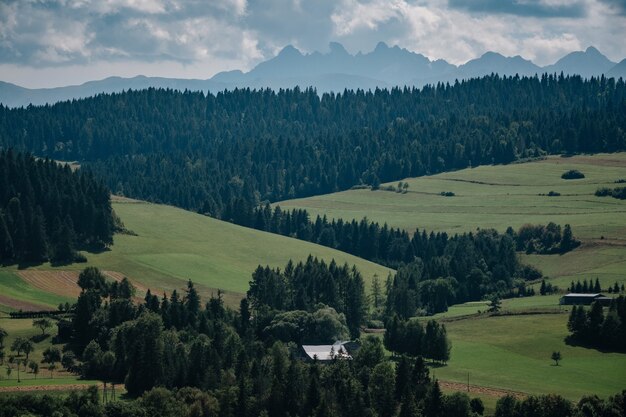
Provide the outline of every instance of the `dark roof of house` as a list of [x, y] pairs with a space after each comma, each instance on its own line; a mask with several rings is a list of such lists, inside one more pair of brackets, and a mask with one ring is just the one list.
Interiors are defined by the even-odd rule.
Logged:
[[587, 298], [596, 298], [601, 297], [606, 298], [603, 294], [599, 293], [570, 293], [566, 295], [563, 297], [568, 297]]

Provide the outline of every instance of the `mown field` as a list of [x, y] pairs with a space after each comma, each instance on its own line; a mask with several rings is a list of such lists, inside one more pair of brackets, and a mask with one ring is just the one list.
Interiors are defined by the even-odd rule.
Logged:
[[[522, 256], [523, 260], [537, 266], [561, 288], [567, 287], [572, 280], [599, 278], [604, 289], [615, 282], [626, 283], [626, 201], [607, 197], [595, 197], [594, 192], [601, 187], [617, 187], [616, 180], [626, 179], [626, 153], [565, 157], [551, 157], [540, 161], [502, 166], [484, 166], [436, 175], [402, 180], [409, 183], [408, 193], [404, 194], [381, 190], [386, 186], [398, 183], [383, 184], [378, 191], [354, 190], [303, 199], [284, 201], [277, 204], [284, 208], [305, 208], [313, 215], [326, 215], [330, 218], [359, 219], [364, 217], [412, 232], [417, 228], [435, 231], [445, 231], [452, 234], [472, 231], [478, 228], [495, 228], [503, 233], [509, 225], [516, 229], [526, 223], [545, 224], [551, 221], [561, 225], [570, 224], [576, 237], [583, 241], [582, 247], [564, 256]], [[585, 179], [571, 180], [561, 179], [561, 174], [570, 169], [577, 169], [585, 175]], [[439, 194], [445, 191], [456, 193], [454, 197], [444, 197]], [[559, 197], [547, 197], [550, 191], [561, 193]]]
[[[531, 394], [558, 393], [573, 401], [591, 393], [604, 397], [615, 394], [626, 388], [626, 355], [618, 353], [603, 353], [593, 349], [567, 345], [564, 341], [567, 334], [567, 313], [556, 314], [519, 315], [473, 318], [447, 322], [446, 327], [452, 343], [451, 359], [447, 366], [434, 369], [435, 375], [442, 380], [466, 381], [469, 372], [470, 384], [487, 387], [500, 388]], [[563, 359], [556, 367], [550, 357], [553, 351], [561, 351]]]
[[[364, 217], [412, 232], [417, 228], [452, 233], [459, 233], [484, 228], [494, 228], [502, 232], [509, 226], [517, 228], [526, 223], [543, 224], [551, 221], [563, 225], [569, 222], [575, 234], [583, 243], [578, 249], [564, 255], [538, 256], [520, 255], [523, 261], [539, 267], [550, 281], [564, 290], [572, 280], [599, 279], [604, 289], [616, 282], [626, 283], [626, 201], [593, 196], [597, 188], [621, 186], [614, 181], [626, 178], [626, 153], [565, 158], [551, 157], [541, 161], [503, 166], [487, 166], [425, 177], [407, 179], [410, 188], [406, 194], [384, 191], [357, 190], [277, 203], [283, 208], [304, 208], [314, 215], [326, 215], [330, 218], [359, 219]], [[596, 350], [565, 345], [567, 309], [558, 305], [560, 294], [503, 301], [503, 309], [516, 314], [532, 312], [549, 314], [515, 315], [489, 317], [484, 314], [487, 302], [476, 302], [453, 306], [445, 313], [435, 316], [445, 321], [452, 344], [451, 359], [447, 366], [433, 369], [440, 380], [466, 383], [469, 372], [470, 384], [517, 392], [538, 394], [556, 392], [574, 401], [589, 393], [607, 396], [626, 388], [626, 354], [602, 353]], [[560, 175], [571, 168], [585, 173], [585, 179], [563, 180]], [[554, 367], [549, 355], [555, 350], [562, 352], [562, 366]], [[445, 191], [456, 193], [453, 197], [440, 196]], [[547, 197], [550, 191], [561, 193], [559, 197]]]
[[113, 207], [128, 229], [138, 235], [116, 235], [111, 250], [96, 254], [87, 254], [88, 263], [56, 267], [45, 264], [19, 271], [16, 266], [0, 268], [0, 304], [7, 309], [32, 309], [38, 306], [46, 308], [56, 307], [59, 303], [74, 300], [78, 289], [68, 281], [68, 273], [74, 275], [87, 266], [97, 266], [116, 280], [126, 275], [138, 288], [139, 297], [149, 288], [158, 293], [184, 288], [188, 279], [196, 283], [202, 295], [206, 297], [220, 289], [224, 291], [224, 301], [234, 306], [246, 291], [253, 271], [259, 264], [283, 268], [290, 258], [297, 262], [305, 259], [309, 254], [330, 261], [334, 259], [339, 263], [356, 264], [368, 284], [374, 275], [386, 277], [390, 270], [381, 266], [341, 252], [306, 242], [245, 228], [168, 206], [123, 200], [114, 203]]

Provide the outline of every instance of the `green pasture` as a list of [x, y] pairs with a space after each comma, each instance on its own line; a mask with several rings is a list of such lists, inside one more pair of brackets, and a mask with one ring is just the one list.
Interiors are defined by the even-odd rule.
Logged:
[[[465, 382], [469, 372], [470, 384], [535, 394], [558, 393], [571, 400], [578, 400], [582, 395], [595, 394], [604, 397], [614, 394], [626, 388], [626, 355], [617, 353], [603, 353], [596, 350], [566, 345], [564, 339], [567, 334], [566, 326], [568, 314], [555, 314], [485, 317], [447, 322], [446, 327], [452, 344], [451, 359], [446, 366], [432, 369], [438, 379]], [[563, 358], [559, 366], [555, 366], [549, 355], [554, 351], [560, 351]]]
[[[348, 254], [308, 242], [242, 227], [169, 206], [137, 202], [117, 202], [112, 205], [127, 228], [138, 236], [116, 234], [111, 250], [96, 254], [86, 254], [89, 261], [85, 264], [75, 264], [55, 268], [61, 270], [81, 270], [87, 266], [96, 266], [104, 270], [115, 271], [122, 273], [143, 287], [168, 291], [184, 288], [190, 278], [198, 287], [202, 295], [206, 297], [220, 289], [224, 291], [225, 301], [233, 306], [247, 290], [251, 275], [259, 264], [283, 268], [290, 258], [296, 262], [305, 260], [310, 254], [330, 262], [333, 258], [339, 263], [355, 264], [363, 274], [368, 288], [373, 275], [385, 278], [391, 270]], [[53, 307], [66, 300], [33, 289], [14, 275], [15, 267], [0, 269], [0, 293]], [[44, 264], [34, 268], [45, 270], [55, 270], [50, 264]]]
[[[404, 194], [382, 190], [387, 185], [396, 185], [397, 182], [382, 185], [379, 191], [354, 190], [276, 203], [285, 209], [305, 208], [313, 215], [325, 215], [330, 218], [357, 219], [365, 218], [412, 232], [417, 228], [429, 231], [444, 231], [451, 234], [473, 231], [479, 228], [494, 228], [503, 233], [509, 225], [517, 229], [525, 223], [546, 224], [551, 221], [561, 225], [570, 224], [576, 237], [584, 241], [581, 247], [564, 255], [520, 255], [522, 261], [537, 266], [553, 284], [565, 291], [572, 281], [599, 278], [603, 290], [615, 283], [626, 283], [626, 201], [593, 195], [598, 188], [624, 186], [614, 182], [619, 179], [626, 179], [626, 153], [610, 154], [584, 155], [569, 158], [551, 157], [540, 161], [518, 164], [486, 166], [403, 180], [409, 183], [408, 193]], [[577, 169], [585, 175], [585, 179], [571, 180], [561, 179], [561, 174], [570, 169]], [[443, 191], [453, 191], [455, 197], [444, 197], [439, 194]], [[562, 193], [558, 198], [545, 196], [551, 191]]]
[[[417, 228], [451, 233], [471, 231], [480, 228], [494, 228], [503, 232], [508, 226], [517, 228], [526, 223], [544, 224], [551, 221], [560, 224], [571, 224], [576, 236], [587, 239], [617, 239], [626, 244], [626, 202], [608, 197], [595, 197], [594, 193], [598, 187], [616, 187], [615, 180], [626, 178], [626, 153], [565, 158], [553, 157], [541, 161], [501, 166], [486, 166], [435, 175], [401, 180], [409, 183], [408, 193], [404, 194], [382, 190], [387, 185], [396, 185], [397, 182], [382, 185], [380, 191], [354, 190], [276, 203], [285, 209], [304, 208], [314, 215], [326, 215], [330, 218], [359, 219], [364, 217], [412, 232]], [[563, 180], [560, 175], [568, 169], [578, 169], [587, 177], [579, 180]], [[439, 194], [444, 191], [455, 192], [455, 197], [444, 197]], [[545, 196], [551, 191], [562, 193], [558, 198]]]

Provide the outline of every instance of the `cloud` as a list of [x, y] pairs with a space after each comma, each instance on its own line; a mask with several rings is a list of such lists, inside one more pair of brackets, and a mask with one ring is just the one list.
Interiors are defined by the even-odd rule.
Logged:
[[254, 49], [255, 42], [248, 31], [241, 28], [240, 22], [246, 11], [246, 0], [187, 0], [183, 1], [163, 0], [121, 0], [99, 1], [55, 0], [46, 2], [26, 1], [11, 1], [0, 3], [0, 61], [34, 66], [85, 63], [106, 59], [137, 59], [149, 62], [172, 60], [189, 63], [208, 56], [225, 57], [239, 57], [243, 60], [260, 58], [262, 54]]
[[600, 1], [608, 6], [614, 11], [619, 14], [623, 16], [626, 16], [626, 0], [600, 0]]
[[[403, 47], [435, 59], [442, 58], [458, 65], [491, 50], [510, 56], [518, 54], [541, 65], [550, 64], [568, 52], [594, 45], [616, 62], [626, 56], [623, 40], [626, 36], [626, 1], [620, 0], [277, 0], [0, 0], [0, 70], [4, 80], [23, 80], [26, 74], [44, 74], [56, 68], [67, 68], [67, 78], [73, 82], [93, 74], [102, 74], [101, 68], [107, 68], [114, 75], [135, 71], [145, 75], [206, 78], [218, 70], [237, 69], [248, 70], [259, 62], [272, 57], [288, 43], [305, 52], [327, 51], [329, 42], [340, 41], [349, 52], [370, 52], [379, 41]], [[54, 71], [56, 81], [62, 77], [63, 70]]]
[[461, 9], [473, 12], [493, 14], [508, 14], [522, 16], [542, 17], [546, 18], [557, 17], [565, 17], [576, 18], [583, 17], [586, 13], [586, 8], [584, 2], [580, 1], [538, 0], [449, 0], [448, 3], [451, 8], [456, 9]]

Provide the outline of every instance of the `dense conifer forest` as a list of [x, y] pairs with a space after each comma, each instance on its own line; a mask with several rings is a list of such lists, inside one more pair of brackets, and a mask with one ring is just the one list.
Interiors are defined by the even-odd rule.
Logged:
[[40, 262], [50, 260], [60, 262], [71, 262], [77, 258], [76, 248], [101, 248], [113, 243], [114, 217], [111, 207], [108, 188], [88, 174], [73, 171], [66, 165], [62, 166], [51, 160], [38, 160], [28, 154], [22, 154], [9, 150], [0, 152], [0, 263], [25, 262]]
[[602, 77], [585, 80], [578, 76], [502, 77], [495, 75], [453, 84], [365, 92], [360, 90], [319, 96], [314, 90], [253, 91], [245, 89], [209, 94], [152, 89], [100, 96], [46, 106], [11, 109], [0, 106], [0, 144], [60, 160], [78, 160], [104, 180], [113, 192], [146, 200], [168, 203], [230, 220], [224, 209], [240, 197], [251, 207], [263, 202], [341, 191], [362, 183], [375, 186], [383, 182], [483, 164], [503, 163], [555, 153], [608, 152], [626, 149], [626, 90], [624, 82]]
[[[30, 415], [45, 416], [145, 417], [149, 416], [178, 417], [212, 416], [227, 417], [278, 416], [467, 417], [484, 415], [484, 406], [481, 400], [463, 393], [443, 394], [424, 357], [444, 363], [450, 350], [444, 326], [430, 320], [424, 328], [417, 320], [403, 321], [395, 316], [384, 339], [385, 346], [397, 353], [393, 359], [385, 356], [382, 339], [366, 335], [351, 360], [336, 358], [326, 362], [305, 360], [294, 339], [277, 337], [289, 334], [279, 330], [292, 324], [287, 315], [302, 316], [303, 310], [276, 310], [253, 297], [243, 299], [238, 312], [225, 307], [219, 294], [212, 296], [204, 306], [191, 281], [182, 295], [175, 292], [161, 298], [148, 293], [141, 304], [134, 303], [135, 288], [126, 280], [111, 283], [95, 268], [89, 267], [80, 274], [78, 283], [82, 290], [77, 302], [70, 310], [70, 318], [58, 321], [58, 339], [67, 345], [63, 348], [51, 347], [44, 354], [44, 362], [53, 366], [58, 363], [72, 372], [104, 381], [104, 387], [61, 395], [7, 394], [0, 396], [0, 416]], [[531, 396], [521, 399], [506, 395], [497, 403], [495, 416], [621, 416], [625, 410], [626, 391], [604, 400], [586, 396], [576, 405], [557, 395]], [[349, 268], [337, 268], [346, 279], [354, 279], [356, 272]], [[129, 396], [125, 401], [119, 401], [119, 384], [124, 384]], [[310, 260], [307, 267], [329, 272], [318, 261]], [[7, 333], [0, 328], [0, 348]], [[318, 327], [323, 331], [327, 323], [323, 318]], [[260, 268], [254, 273], [253, 280], [259, 280]], [[315, 311], [335, 310], [327, 305]], [[337, 313], [324, 311], [324, 315], [337, 317]]]

